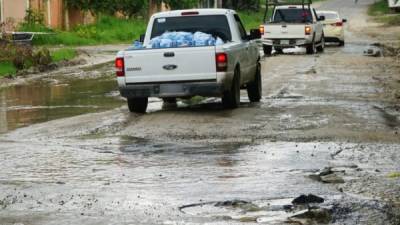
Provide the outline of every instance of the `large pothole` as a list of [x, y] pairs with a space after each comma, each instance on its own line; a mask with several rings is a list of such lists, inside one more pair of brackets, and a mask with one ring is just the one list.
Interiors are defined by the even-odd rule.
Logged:
[[324, 224], [363, 224], [368, 221], [372, 222], [375, 221], [379, 222], [370, 224], [381, 224], [380, 222], [385, 221], [385, 224], [395, 224], [396, 221], [392, 214], [391, 207], [387, 204], [371, 199], [359, 199], [355, 197], [344, 195], [325, 196], [323, 202], [319, 200], [319, 197], [314, 195], [303, 195], [296, 198], [280, 198], [251, 201], [239, 200], [217, 201], [186, 205], [179, 208], [185, 214], [195, 217], [204, 217], [228, 222], [229, 224], [233, 223], [268, 224], [272, 225], [285, 224], [307, 225]]

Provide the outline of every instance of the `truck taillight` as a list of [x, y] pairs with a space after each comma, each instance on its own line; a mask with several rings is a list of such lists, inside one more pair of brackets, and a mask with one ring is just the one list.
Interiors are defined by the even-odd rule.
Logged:
[[260, 25], [259, 28], [260, 33], [263, 35], [265, 31], [265, 29], [264, 25]]
[[118, 58], [116, 58], [115, 63], [116, 74], [118, 77], [122, 77], [125, 76], [124, 62], [124, 58], [120, 57]]
[[216, 66], [217, 72], [225, 72], [227, 71], [228, 63], [228, 57], [226, 53], [217, 53], [216, 56]]
[[312, 33], [312, 29], [311, 26], [305, 26], [305, 35], [310, 35]]

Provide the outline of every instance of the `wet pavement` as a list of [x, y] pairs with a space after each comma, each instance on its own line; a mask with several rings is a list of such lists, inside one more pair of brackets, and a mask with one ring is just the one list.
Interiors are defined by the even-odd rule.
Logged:
[[[54, 224], [287, 224], [357, 224], [400, 225], [400, 94], [400, 67], [389, 57], [365, 57], [362, 52], [375, 41], [351, 30], [356, 25], [362, 26], [367, 1], [354, 7], [353, 1], [335, 0], [322, 4], [322, 8], [339, 9], [350, 20], [346, 47], [329, 46], [324, 53], [313, 56], [298, 54], [277, 55], [263, 59], [263, 98], [260, 104], [250, 103], [243, 91], [241, 107], [235, 110], [223, 110], [219, 99], [206, 99], [191, 102], [180, 101], [177, 108], [163, 108], [160, 100], [152, 98], [147, 115], [131, 114], [118, 94], [112, 72], [102, 67], [76, 73], [93, 75], [87, 80], [76, 74], [52, 76], [19, 86], [11, 87], [0, 92], [0, 125], [1, 129], [0, 146], [0, 225], [19, 224], [31, 225]], [[293, 199], [304, 195], [324, 200], [300, 204]]]

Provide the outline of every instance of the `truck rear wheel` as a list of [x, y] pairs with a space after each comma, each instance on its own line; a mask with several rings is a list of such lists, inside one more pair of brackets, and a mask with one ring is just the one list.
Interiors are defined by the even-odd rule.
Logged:
[[229, 91], [225, 91], [222, 98], [222, 102], [225, 108], [234, 109], [234, 108], [238, 108], [240, 104], [240, 69], [236, 68], [238, 69], [235, 69], [234, 77], [232, 81], [231, 87]]
[[257, 66], [257, 67], [254, 81], [248, 84], [247, 89], [247, 91], [250, 102], [259, 102], [262, 96], [262, 85], [261, 70], [261, 66], [259, 62]]
[[275, 48], [276, 53], [279, 54], [283, 54], [283, 49], [281, 48]]
[[310, 54], [315, 54], [316, 52], [316, 48], [315, 39], [314, 37], [312, 43], [306, 46], [306, 53], [312, 55]]
[[263, 48], [264, 54], [268, 56], [271, 55], [272, 51], [272, 46], [267, 45], [263, 45]]
[[324, 52], [325, 44], [325, 40], [324, 35], [323, 35], [320, 42], [320, 46], [317, 47], [317, 50], [320, 52]]
[[148, 98], [146, 97], [144, 98], [129, 98], [127, 99], [128, 107], [130, 112], [141, 113], [145, 113], [148, 105]]

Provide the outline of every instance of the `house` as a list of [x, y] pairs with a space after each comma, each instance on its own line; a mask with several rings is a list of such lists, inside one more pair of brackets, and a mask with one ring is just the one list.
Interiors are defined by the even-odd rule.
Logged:
[[93, 16], [78, 9], [69, 9], [65, 7], [64, 0], [0, 0], [0, 22], [2, 23], [8, 20], [12, 20], [16, 23], [22, 22], [25, 18], [27, 9], [31, 9], [34, 11], [40, 12], [43, 14], [45, 23], [48, 27], [59, 29], [68, 29], [78, 24], [85, 24], [89, 23], [93, 21]]
[[[12, 21], [17, 24], [23, 21], [27, 10], [30, 9], [36, 12], [41, 12], [44, 17], [44, 22], [48, 27], [58, 29], [65, 29], [67, 30], [79, 24], [87, 24], [94, 21], [94, 17], [88, 12], [84, 12], [79, 9], [66, 8], [64, 0], [0, 0], [0, 23], [3, 23], [7, 21]], [[199, 6], [203, 8], [218, 8], [222, 7], [222, 0], [200, 0]], [[169, 8], [164, 4], [157, 4], [157, 1], [153, 0], [149, 0], [149, 15], [159, 11], [165, 11]]]

